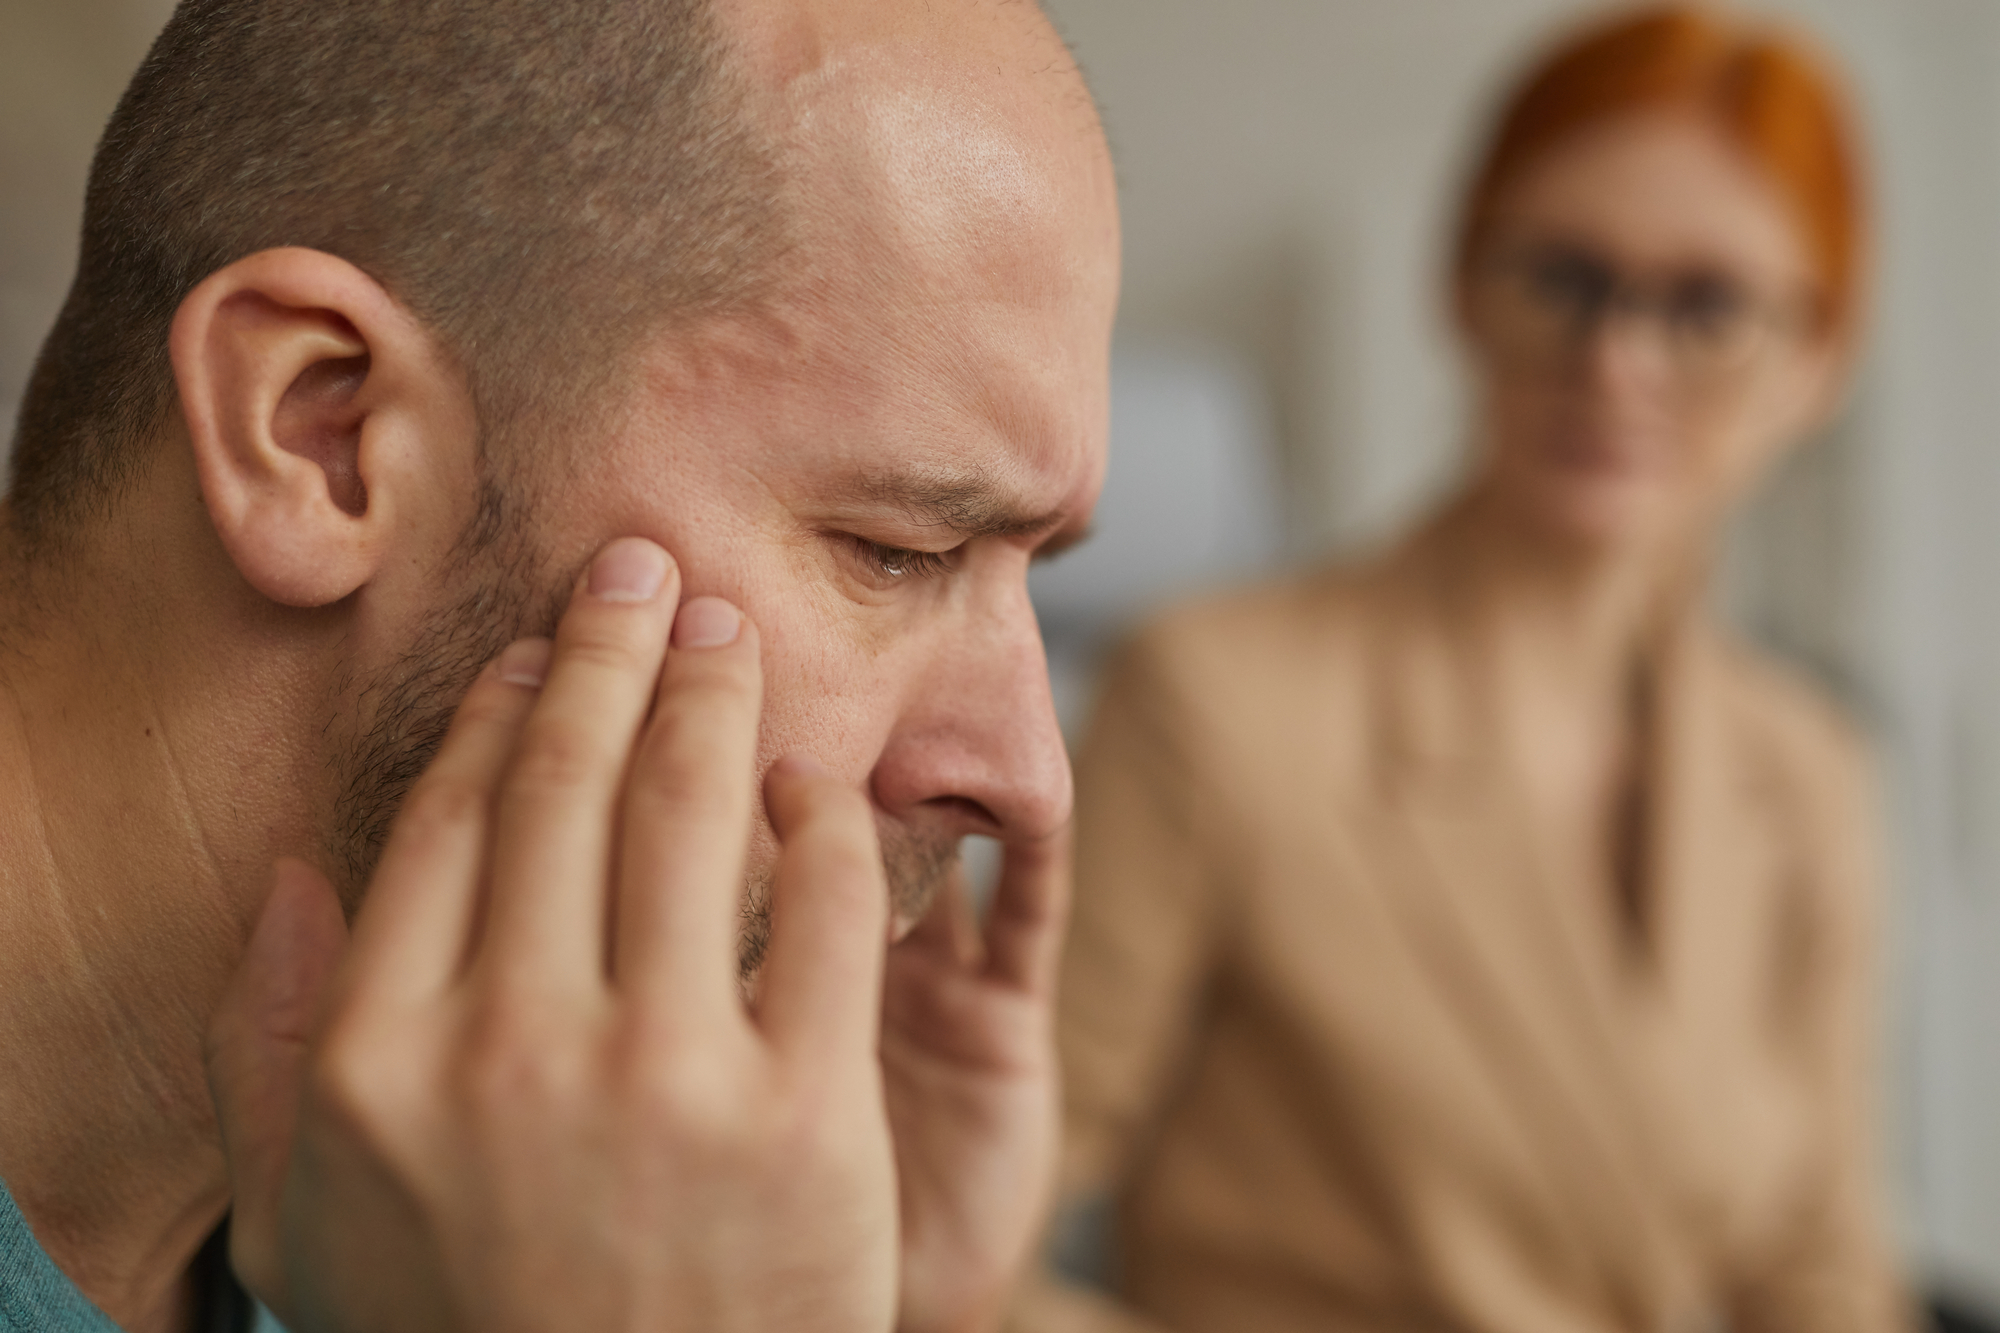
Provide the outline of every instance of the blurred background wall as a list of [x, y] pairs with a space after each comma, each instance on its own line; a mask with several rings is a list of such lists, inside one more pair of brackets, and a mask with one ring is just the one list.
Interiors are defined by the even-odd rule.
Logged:
[[[1185, 589], [1381, 540], [1448, 483], [1460, 454], [1463, 397], [1435, 277], [1458, 177], [1501, 79], [1555, 25], [1587, 8], [1566, 0], [1048, 0], [1092, 76], [1120, 162], [1126, 223], [1126, 286], [1114, 380], [1114, 468], [1097, 543], [1037, 576], [1060, 700], [1072, 723], [1088, 709], [1091, 664], [1107, 639], [1147, 606]], [[2000, 1307], [2000, 5], [1991, 0], [1796, 0], [1783, 8], [1814, 26], [1854, 71], [1875, 145], [1885, 226], [1877, 335], [1848, 418], [1777, 477], [1740, 532], [1721, 592], [1739, 623], [1835, 687], [1876, 735], [1894, 816], [1896, 982], [1886, 1091], [1906, 1245], [1927, 1274], [1974, 1300]], [[69, 280], [87, 154], [117, 94], [170, 6], [163, 0], [0, 0], [0, 407], [10, 422], [32, 357]]]
[[[2000, 1299], [2000, 370], [2000, 6], [1989, 0], [1800, 0], [1777, 7], [1814, 27], [1853, 71], [1874, 143], [1884, 228], [1877, 334], [1848, 418], [1777, 477], [1739, 532], [1721, 591], [1739, 625], [1810, 667], [1841, 694], [1876, 736], [1894, 814], [1896, 984], [1886, 1094], [1906, 1245], [1927, 1274], [1992, 1309]], [[1092, 77], [1120, 163], [1127, 235], [1119, 388], [1126, 392], [1164, 356], [1255, 384], [1276, 480], [1273, 548], [1293, 560], [1379, 541], [1449, 483], [1461, 454], [1464, 397], [1436, 278], [1461, 174], [1503, 80], [1551, 29], [1592, 7], [1552, 0], [1048, 0]], [[1126, 430], [1130, 406], [1114, 425], [1113, 480], [1219, 447], [1190, 437]], [[1071, 642], [1068, 620], [1049, 628], [1059, 663]], [[1119, 564], [1115, 550], [1085, 551], [1077, 559]]]

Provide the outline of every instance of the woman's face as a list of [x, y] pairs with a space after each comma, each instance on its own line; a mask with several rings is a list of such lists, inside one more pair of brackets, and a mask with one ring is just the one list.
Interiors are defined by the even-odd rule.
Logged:
[[1612, 121], [1559, 145], [1524, 170], [1499, 199], [1491, 240], [1461, 288], [1461, 312], [1484, 388], [1484, 490], [1507, 511], [1557, 539], [1603, 548], [1649, 546], [1702, 530], [1737, 499], [1786, 445], [1814, 426], [1831, 401], [1841, 357], [1825, 327], [1806, 244], [1783, 197], [1720, 133], [1690, 117], [1654, 114]]

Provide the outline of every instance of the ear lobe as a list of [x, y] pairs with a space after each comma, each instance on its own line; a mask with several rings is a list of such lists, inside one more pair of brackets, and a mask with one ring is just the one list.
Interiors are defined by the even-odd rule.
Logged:
[[450, 394], [456, 385], [426, 385], [436, 366], [423, 333], [376, 282], [343, 260], [306, 249], [262, 251], [211, 275], [185, 299], [174, 321], [170, 352], [203, 497], [218, 535], [244, 578], [263, 595], [288, 606], [313, 607], [339, 602], [369, 582], [380, 569], [392, 536], [395, 488], [370, 484], [385, 467], [382, 440], [399, 434], [381, 423], [408, 418], [407, 401], [414, 390]]

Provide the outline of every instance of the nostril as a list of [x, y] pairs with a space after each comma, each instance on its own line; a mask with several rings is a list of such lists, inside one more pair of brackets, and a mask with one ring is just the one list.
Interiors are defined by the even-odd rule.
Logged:
[[987, 806], [973, 799], [957, 796], [930, 798], [922, 803], [925, 807], [944, 813], [956, 823], [965, 825], [964, 833], [988, 836], [999, 836], [1002, 826], [1001, 822]]

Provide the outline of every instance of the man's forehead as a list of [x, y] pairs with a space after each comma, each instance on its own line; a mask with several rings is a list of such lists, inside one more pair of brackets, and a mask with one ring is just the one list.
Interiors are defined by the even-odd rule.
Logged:
[[1079, 73], [1037, 6], [1013, 0], [741, 0], [734, 17], [784, 150], [799, 233], [791, 267], [761, 314], [771, 338], [750, 337], [744, 370], [759, 390], [737, 399], [768, 415], [767, 441], [801, 466], [795, 476], [823, 498], [899, 511], [906, 519], [969, 534], [1054, 531], [1094, 503], [1103, 468], [1106, 353], [1117, 284], [1116, 198], [1105, 147]]

